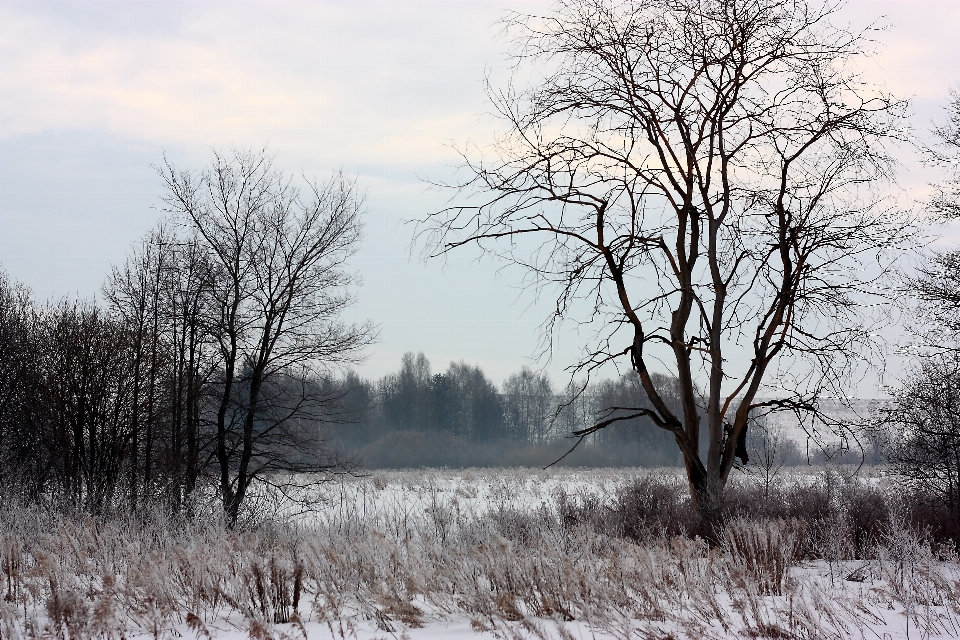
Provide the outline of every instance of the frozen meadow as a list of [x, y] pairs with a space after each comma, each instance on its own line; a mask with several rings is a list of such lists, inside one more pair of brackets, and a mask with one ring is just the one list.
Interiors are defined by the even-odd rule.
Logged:
[[201, 511], [192, 520], [153, 508], [137, 514], [84, 515], [59, 506], [26, 506], [6, 497], [0, 506], [0, 638], [154, 638], [355, 639], [526, 638], [588, 639], [668, 638], [931, 638], [960, 636], [960, 573], [955, 548], [943, 542], [934, 528], [917, 526], [917, 508], [878, 472], [802, 469], [782, 472], [770, 488], [745, 475], [733, 482], [723, 544], [712, 548], [696, 536], [681, 474], [675, 470], [604, 469], [470, 470], [381, 471], [365, 477], [345, 477], [298, 493], [295, 501], [276, 493], [261, 493], [235, 532]]

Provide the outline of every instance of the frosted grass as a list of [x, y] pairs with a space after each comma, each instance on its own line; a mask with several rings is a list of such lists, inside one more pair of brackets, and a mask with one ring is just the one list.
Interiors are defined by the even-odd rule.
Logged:
[[[683, 492], [683, 477], [675, 470], [475, 470], [386, 471], [303, 490], [323, 492], [323, 501], [304, 511], [305, 496], [295, 505], [278, 494], [261, 494], [247, 517], [247, 530], [229, 532], [212, 516], [190, 520], [155, 510], [141, 514], [94, 517], [57, 508], [4, 504], [0, 509], [0, 638], [177, 638], [399, 638], [418, 640], [465, 637], [526, 638], [744, 638], [955, 637], [960, 635], [960, 576], [956, 556], [909, 528], [891, 527], [863, 559], [845, 557], [841, 538], [820, 558], [798, 558], [799, 539], [810, 535], [803, 522], [732, 520], [725, 545], [713, 549], [701, 540], [650, 534], [646, 540], [631, 540], [566, 517], [563, 503], [615, 509], [618, 493], [641, 477], [652, 477]], [[790, 472], [780, 482], [816, 483], [810, 473]]]

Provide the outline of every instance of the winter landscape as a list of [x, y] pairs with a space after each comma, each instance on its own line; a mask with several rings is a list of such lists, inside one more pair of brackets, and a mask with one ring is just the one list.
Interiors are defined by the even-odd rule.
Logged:
[[436, 640], [927, 639], [960, 637], [960, 87], [960, 4], [952, 0], [560, 0], [277, 2], [0, 0], [0, 640]]

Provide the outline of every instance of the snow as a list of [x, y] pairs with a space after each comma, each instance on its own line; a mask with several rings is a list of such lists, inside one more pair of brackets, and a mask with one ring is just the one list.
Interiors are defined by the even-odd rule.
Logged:
[[[125, 638], [255, 640], [346, 639], [365, 640], [430, 640], [467, 638], [589, 640], [773, 637], [900, 639], [960, 637], [960, 567], [955, 556], [941, 554], [908, 530], [888, 535], [870, 560], [808, 561], [789, 568], [781, 595], [764, 594], [746, 561], [692, 539], [653, 540], [646, 547], [579, 528], [558, 528], [558, 494], [611, 505], [619, 489], [641, 475], [654, 474], [683, 491], [685, 480], [678, 470], [601, 469], [386, 471], [316, 487], [323, 506], [305, 511], [278, 498], [272, 507], [282, 521], [299, 523], [293, 533], [229, 534], [213, 529], [196, 533], [196, 539], [172, 537], [151, 550], [160, 533], [101, 528], [94, 532], [83, 522], [42, 533], [40, 544], [60, 551], [56, 559], [39, 552], [24, 580], [39, 595], [49, 583], [44, 570], [70, 580], [94, 603], [107, 590], [102, 567], [121, 567], [114, 579], [127, 609], [117, 615]], [[249, 570], [253, 563], [288, 562], [274, 545], [299, 544], [312, 555], [296, 624], [257, 623], [240, 611], [253, 599]], [[150, 610], [155, 605], [130, 604], [131, 593], [160, 602], [160, 591], [203, 586], [207, 577], [225, 593], [218, 608], [195, 611], [201, 616], [188, 625], [186, 609]], [[500, 530], [503, 514], [518, 514], [519, 522], [545, 523], [529, 542], [516, 542]], [[0, 601], [0, 620], [31, 608], [38, 623], [50, 627], [42, 595], [8, 605]], [[0, 624], [1, 639], [31, 637], [19, 616]], [[809, 470], [790, 470], [778, 477], [780, 482], [811, 483], [817, 480]], [[541, 599], [552, 593], [564, 600], [553, 607]], [[885, 484], [876, 473], [865, 480], [876, 487]], [[549, 618], [531, 607], [558, 611]], [[531, 599], [530, 588], [539, 590], [541, 603]], [[0, 542], [9, 535], [0, 521]], [[185, 539], [193, 549], [180, 552]], [[177, 596], [185, 607], [189, 597]]]

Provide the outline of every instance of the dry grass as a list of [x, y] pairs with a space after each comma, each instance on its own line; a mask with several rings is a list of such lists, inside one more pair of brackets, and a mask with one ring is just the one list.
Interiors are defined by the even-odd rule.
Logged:
[[[564, 624], [575, 619], [622, 638], [712, 637], [842, 638], [905, 616], [927, 633], [960, 633], [960, 589], [954, 556], [894, 515], [857, 549], [842, 501], [820, 518], [739, 516], [728, 521], [721, 549], [669, 529], [683, 527], [683, 499], [664, 490], [675, 482], [666, 478], [661, 486], [626, 484], [611, 495], [586, 492], [576, 495], [523, 476], [486, 477], [479, 473], [445, 484], [439, 476], [383, 474], [341, 487], [341, 500], [309, 518], [263, 523], [247, 531], [229, 532], [214, 518], [185, 519], [156, 509], [134, 516], [118, 514], [93, 517], [62, 508], [19, 505], [6, 501], [0, 509], [0, 638], [120, 638], [135, 628], [158, 637], [174, 625], [186, 624], [199, 637], [214, 635], [225, 623], [246, 630], [250, 638], [270, 638], [275, 622], [321, 621], [335, 637], [347, 637], [357, 625], [372, 624], [392, 634], [437, 620], [462, 619], [504, 638], [564, 637]], [[647, 504], [627, 504], [632, 496], [646, 496]], [[886, 512], [897, 513], [898, 506], [886, 496]]]

